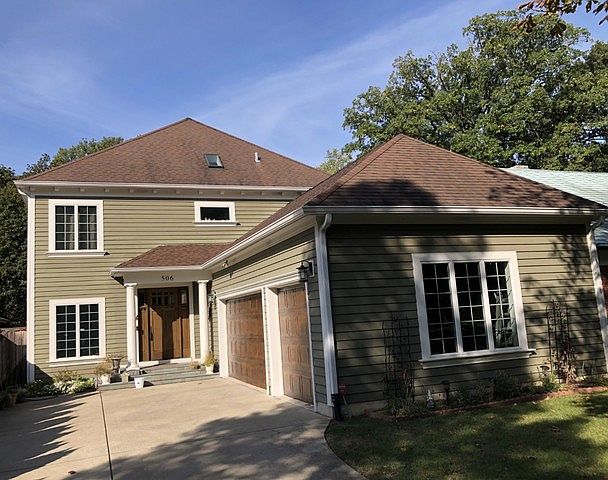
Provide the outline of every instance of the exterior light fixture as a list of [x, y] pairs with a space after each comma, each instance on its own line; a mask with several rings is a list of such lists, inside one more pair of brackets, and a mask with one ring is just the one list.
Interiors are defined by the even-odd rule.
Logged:
[[208, 295], [207, 300], [209, 305], [211, 305], [215, 304], [217, 296], [215, 291], [213, 291]]
[[300, 283], [306, 283], [310, 277], [314, 275], [313, 263], [311, 261], [303, 260], [297, 270], [298, 274]]

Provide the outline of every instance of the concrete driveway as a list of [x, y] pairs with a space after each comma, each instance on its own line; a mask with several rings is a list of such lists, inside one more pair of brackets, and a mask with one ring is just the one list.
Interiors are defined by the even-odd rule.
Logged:
[[326, 445], [323, 434], [328, 420], [300, 406], [265, 395], [254, 389], [229, 380], [214, 379], [200, 382], [113, 391], [20, 404], [12, 409], [0, 411], [0, 478], [47, 479], [63, 478], [102, 479], [183, 479], [187, 478], [332, 479], [362, 478], [337, 458]]

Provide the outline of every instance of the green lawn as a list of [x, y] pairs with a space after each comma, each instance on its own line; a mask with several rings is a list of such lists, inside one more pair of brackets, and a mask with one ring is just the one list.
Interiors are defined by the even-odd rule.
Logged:
[[370, 480], [381, 479], [541, 479], [608, 478], [608, 392], [556, 398], [538, 402], [437, 416], [392, 423], [366, 418], [357, 418], [330, 425], [326, 435], [330, 446], [338, 455]]

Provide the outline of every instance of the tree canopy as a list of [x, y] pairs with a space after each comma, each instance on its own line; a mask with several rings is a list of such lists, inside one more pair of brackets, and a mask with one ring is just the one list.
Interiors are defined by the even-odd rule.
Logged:
[[526, 34], [514, 34], [513, 30], [525, 14], [521, 12], [507, 11], [474, 17], [464, 29], [467, 45], [463, 49], [451, 44], [442, 54], [419, 57], [410, 52], [395, 60], [392, 72], [384, 88], [372, 87], [355, 98], [351, 107], [345, 110], [344, 127], [350, 130], [353, 138], [345, 147], [346, 153], [364, 153], [400, 132], [500, 167], [522, 163], [534, 168], [598, 171], [608, 171], [608, 44], [601, 42], [592, 43], [588, 50], [580, 50], [579, 46], [590, 39], [587, 31], [569, 24], [560, 37], [551, 34], [551, 21], [539, 17], [537, 28]]
[[123, 138], [111, 136], [113, 137], [102, 137], [99, 141], [93, 138], [89, 139], [83, 138], [78, 143], [66, 148], [59, 148], [55, 155], [52, 157], [47, 153], [42, 154], [38, 161], [33, 164], [28, 164], [24, 176], [34, 175], [77, 159], [123, 142]]
[[[6, 318], [17, 324], [25, 324], [26, 305], [27, 249], [27, 210], [25, 204], [13, 182], [17, 177], [13, 169], [0, 164], [0, 313], [0, 317]], [[122, 142], [122, 137], [105, 137], [98, 141], [94, 139], [84, 139], [69, 148], [60, 148], [53, 157], [45, 152], [36, 163], [28, 165], [22, 177], [43, 172], [49, 169]]]
[[345, 167], [349, 163], [352, 161], [352, 157], [342, 150], [336, 148], [332, 148], [327, 151], [324, 161], [320, 164], [318, 168], [323, 171], [329, 174], [333, 174]]
[[584, 3], [586, 12], [596, 15], [604, 15], [598, 23], [602, 24], [608, 20], [608, 0], [528, 0], [518, 6], [518, 10], [526, 12], [526, 16], [520, 21], [518, 26], [529, 32], [537, 26], [537, 16], [543, 16], [548, 17], [552, 23], [551, 32], [556, 35], [562, 35], [567, 27], [566, 23], [561, 17], [561, 15], [575, 13]]

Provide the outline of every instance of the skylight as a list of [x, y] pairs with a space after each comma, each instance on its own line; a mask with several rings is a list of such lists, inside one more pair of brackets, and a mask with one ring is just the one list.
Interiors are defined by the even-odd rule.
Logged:
[[223, 165], [221, 160], [219, 154], [215, 154], [205, 153], [204, 156], [208, 166], [212, 168], [223, 168]]

